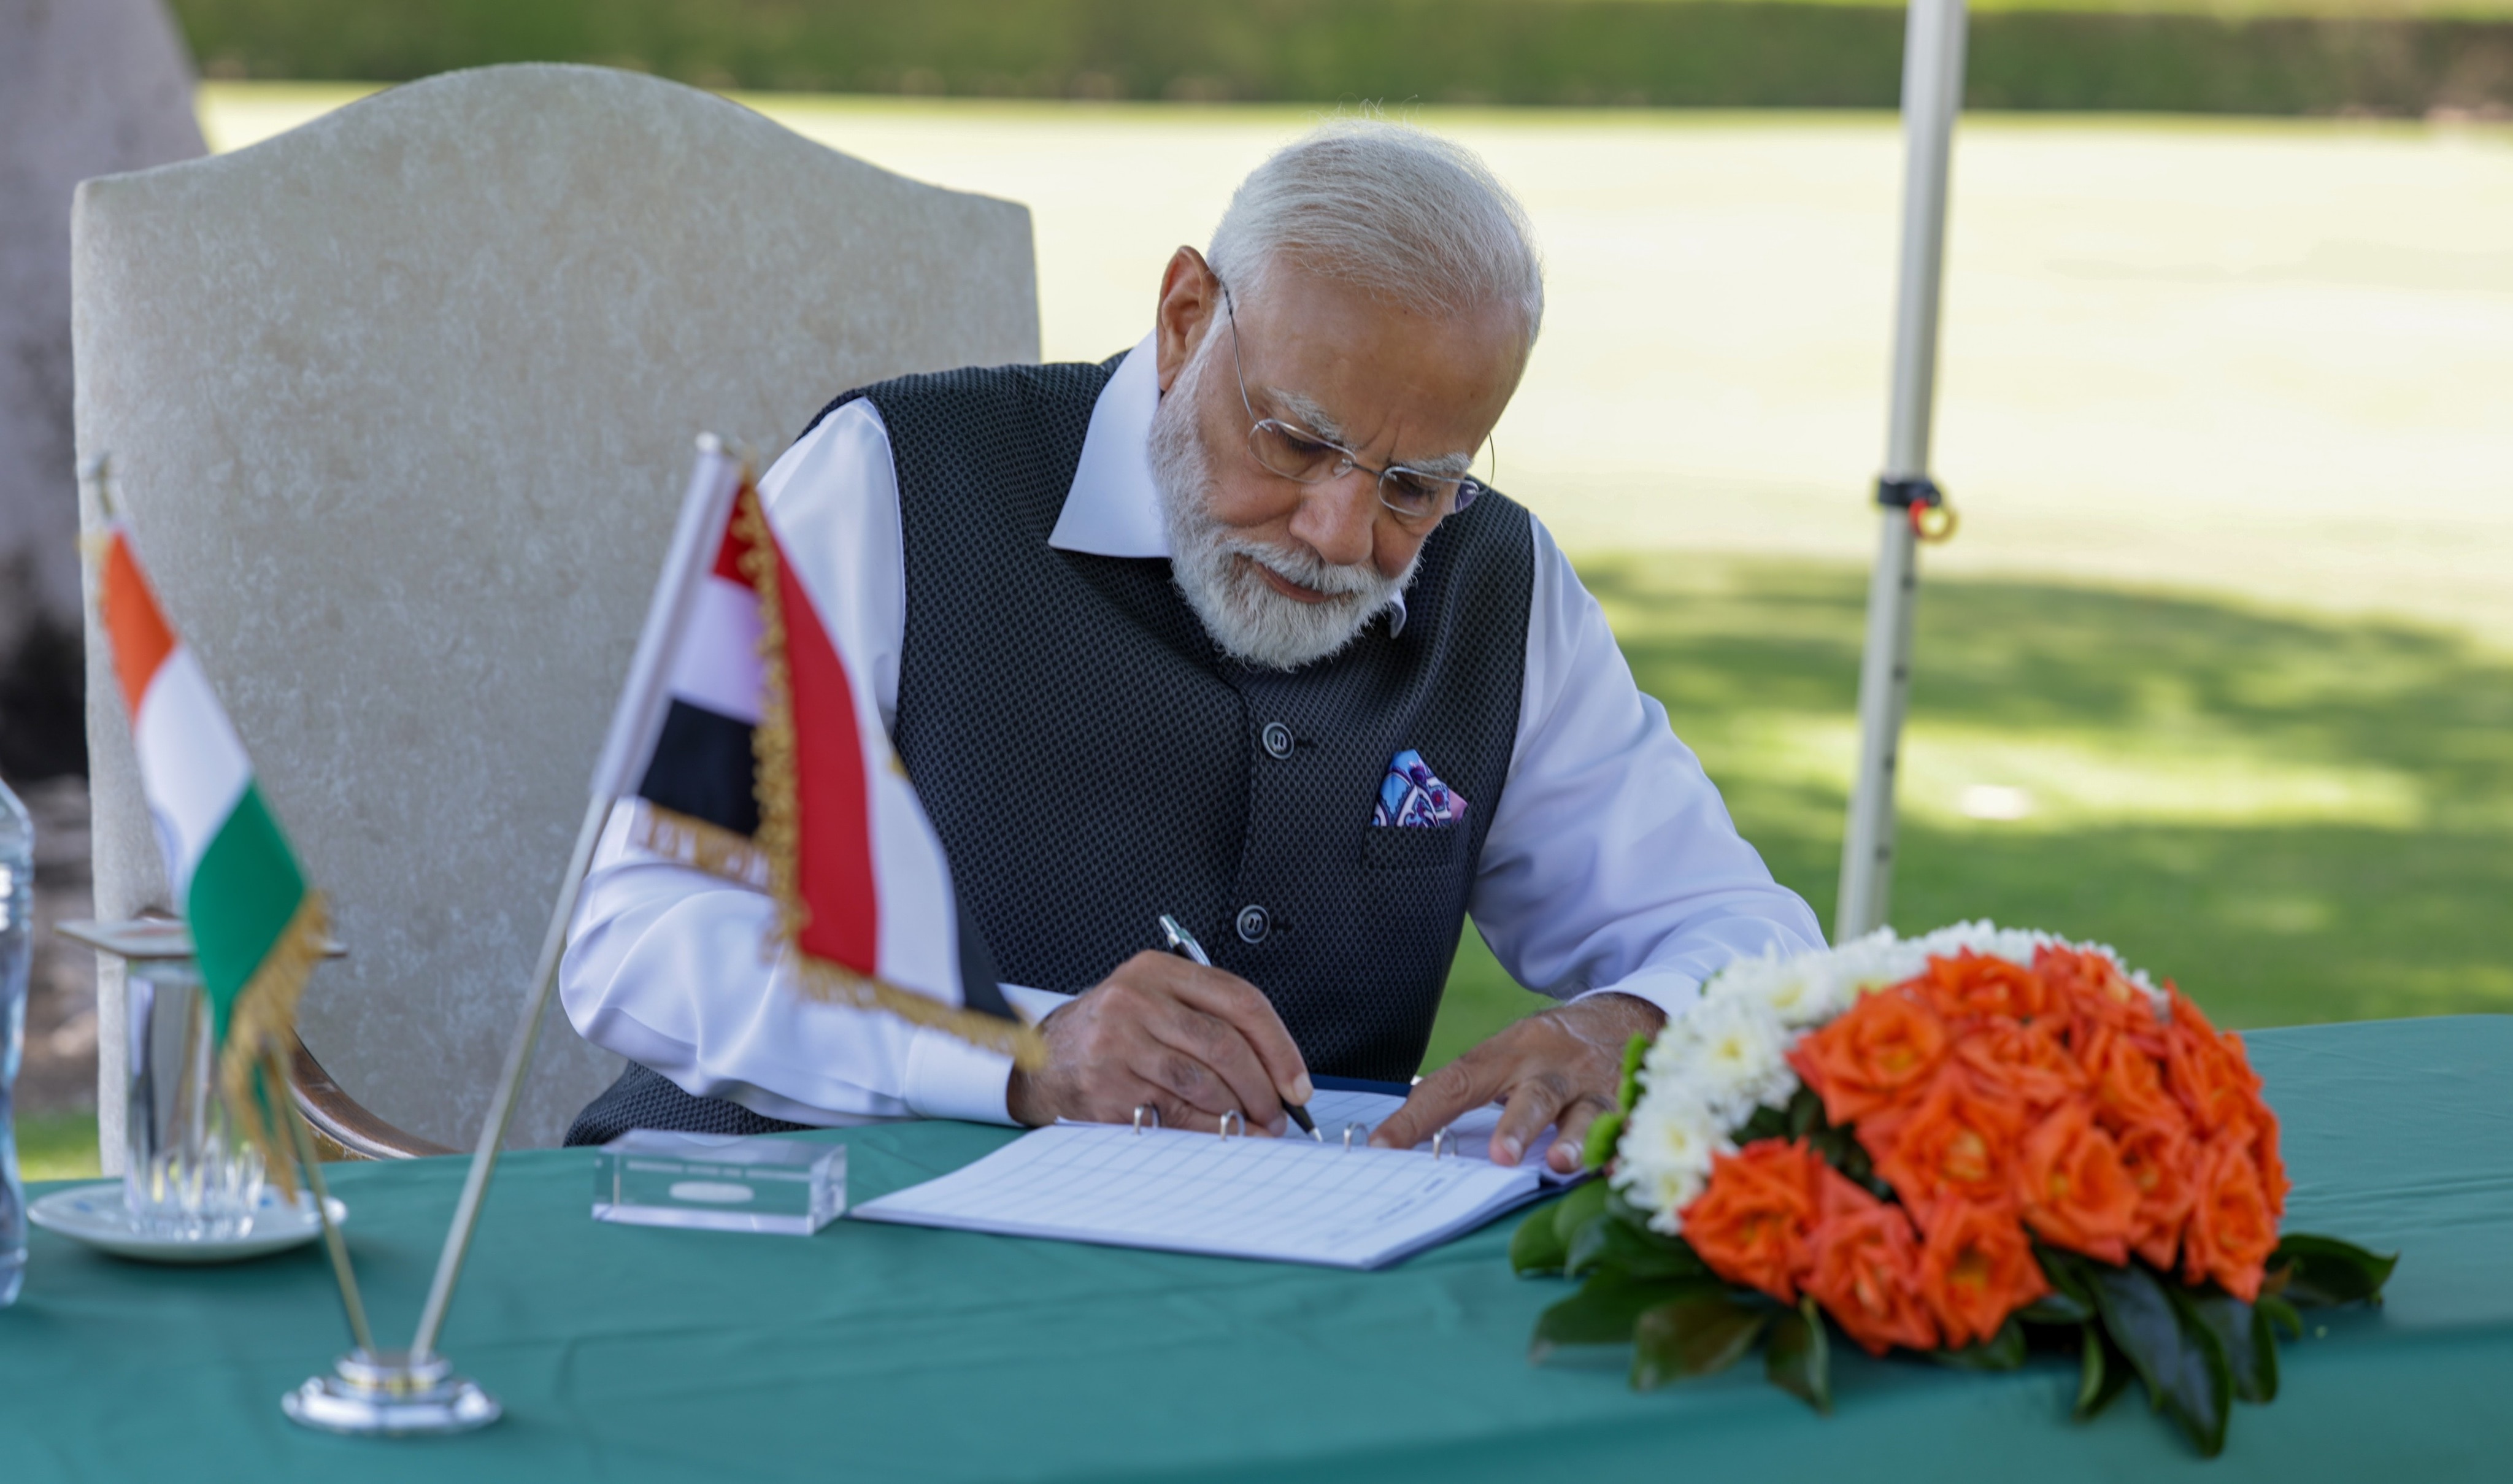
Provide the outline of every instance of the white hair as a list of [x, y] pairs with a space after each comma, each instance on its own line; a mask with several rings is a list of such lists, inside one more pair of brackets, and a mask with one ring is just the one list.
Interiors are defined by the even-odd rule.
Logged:
[[1454, 317], [1501, 303], [1516, 308], [1523, 326], [1522, 353], [1536, 342], [1543, 312], [1542, 270], [1525, 209], [1474, 152], [1407, 124], [1369, 118], [1331, 121], [1274, 154], [1239, 184], [1206, 253], [1215, 271], [1242, 301], [1262, 294], [1269, 275], [1285, 264], [1355, 287], [1410, 310]]

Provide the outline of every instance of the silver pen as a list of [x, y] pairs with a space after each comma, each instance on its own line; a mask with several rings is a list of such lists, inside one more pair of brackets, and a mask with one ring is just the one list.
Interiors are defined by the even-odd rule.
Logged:
[[[1168, 950], [1201, 966], [1212, 967], [1212, 960], [1194, 937], [1172, 914], [1160, 914], [1159, 922]], [[1293, 1121], [1315, 1142], [1323, 1140], [1305, 1106], [1285, 1102], [1286, 1110]]]

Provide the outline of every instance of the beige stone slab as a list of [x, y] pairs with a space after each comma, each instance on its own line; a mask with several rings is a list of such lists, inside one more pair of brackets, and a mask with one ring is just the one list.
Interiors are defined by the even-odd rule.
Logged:
[[[302, 1017], [306, 1042], [342, 1084], [389, 1122], [458, 1147], [474, 1139], [583, 800], [587, 776], [660, 558], [697, 431], [714, 430], [776, 452], [832, 393], [889, 375], [1038, 356], [1029, 214], [1013, 203], [926, 186], [811, 142], [738, 104], [649, 77], [537, 64], [455, 73], [379, 94], [245, 150], [83, 186], [75, 220], [78, 450], [112, 454], [122, 498], [170, 614], [221, 692], [278, 814], [335, 905], [348, 959], [319, 970]], [[139, 803], [124, 717], [91, 635], [98, 913], [123, 917], [163, 898], [162, 872]], [[522, 1110], [520, 1142], [548, 1143], [617, 1065], [553, 1023]]]
[[[160, 0], [0, 0], [0, 682], [16, 680], [21, 665], [43, 662], [22, 653], [39, 624], [71, 635], [80, 624], [72, 422], [69, 227], [73, 188], [85, 178], [196, 157], [205, 150], [193, 106], [189, 60]], [[11, 766], [10, 753], [44, 752], [39, 738], [54, 732], [49, 720], [0, 715], [0, 734], [18, 734], [15, 745], [0, 753], [0, 766]], [[29, 675], [11, 687], [24, 701], [43, 695]], [[43, 759], [47, 766], [74, 766], [74, 755]]]

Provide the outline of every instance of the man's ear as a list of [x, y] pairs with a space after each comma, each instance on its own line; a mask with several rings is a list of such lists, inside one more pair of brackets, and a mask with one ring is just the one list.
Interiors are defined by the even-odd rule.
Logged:
[[1156, 346], [1159, 389], [1166, 394], [1213, 327], [1220, 309], [1217, 279], [1201, 254], [1192, 247], [1180, 246], [1170, 261], [1164, 272], [1156, 317]]

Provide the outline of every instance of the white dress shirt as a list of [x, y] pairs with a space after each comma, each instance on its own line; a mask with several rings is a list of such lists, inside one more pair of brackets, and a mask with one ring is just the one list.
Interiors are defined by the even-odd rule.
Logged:
[[[1611, 989], [1682, 1014], [1708, 976], [1736, 956], [1819, 947], [1821, 932], [1804, 901], [1775, 883], [1656, 701], [1639, 692], [1601, 611], [1540, 522], [1536, 524], [1523, 695], [1508, 779], [1486, 838], [1468, 909], [1497, 960], [1520, 982], [1561, 1000]], [[632, 845], [623, 803], [594, 858], [562, 969], [561, 993], [573, 1024], [587, 1040], [646, 1064], [695, 1095], [729, 1099], [765, 1115], [805, 1123], [902, 1113], [1007, 1123], [1008, 1060], [877, 1013], [831, 1006], [796, 993], [779, 962], [763, 954], [776, 912], [766, 896], [659, 859]], [[884, 724], [894, 726], [907, 598], [897, 475], [887, 430], [871, 402], [858, 399], [827, 418], [778, 460], [761, 486], [810, 590], [858, 604]], [[1146, 447], [1159, 393], [1150, 339], [1127, 356], [1097, 400], [1051, 546], [1110, 557], [1166, 560], [1171, 551]], [[1037, 1020], [1088, 985], [1004, 986], [1015, 1008]]]

